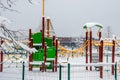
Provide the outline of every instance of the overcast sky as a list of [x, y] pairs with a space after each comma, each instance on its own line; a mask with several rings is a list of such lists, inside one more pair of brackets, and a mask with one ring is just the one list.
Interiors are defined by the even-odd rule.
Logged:
[[[68, 37], [76, 36], [80, 36], [84, 34], [84, 32], [83, 25], [88, 22], [97, 22], [102, 24], [103, 26], [104, 24], [103, 31], [104, 35], [106, 33], [105, 31], [108, 26], [112, 27], [111, 28], [111, 32], [116, 35], [119, 36], [120, 36], [120, 8], [120, 0], [45, 0], [45, 16], [51, 18], [53, 26], [58, 37], [59, 36], [70, 36]], [[1, 15], [11, 20], [12, 21], [10, 29], [15, 29], [13, 30], [22, 29], [27, 29], [31, 28], [35, 31], [40, 29], [41, 21], [41, 1], [43, 0], [40, 0], [40, 4], [38, 5], [33, 5], [27, 2], [29, 1], [26, 0], [19, 0], [16, 5], [16, 9], [21, 13], [9, 12], [11, 11], [5, 11], [1, 10]]]

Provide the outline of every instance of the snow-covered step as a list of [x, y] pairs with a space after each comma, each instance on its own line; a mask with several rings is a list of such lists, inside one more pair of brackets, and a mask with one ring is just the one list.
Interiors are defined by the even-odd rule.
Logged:
[[[32, 65], [41, 65], [45, 62], [43, 61], [34, 61], [29, 63]], [[50, 65], [50, 62], [46, 62], [45, 65]]]
[[33, 44], [33, 46], [42, 46], [42, 43], [38, 44]]
[[51, 60], [55, 60], [55, 58], [48, 58], [46, 59], [47, 61]]

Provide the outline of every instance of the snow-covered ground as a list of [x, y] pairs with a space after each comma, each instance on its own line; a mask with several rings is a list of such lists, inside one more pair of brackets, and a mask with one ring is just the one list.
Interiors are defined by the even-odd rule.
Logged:
[[[84, 64], [85, 64], [85, 56], [80, 57], [76, 58], [77, 57], [67, 59], [66, 57], [62, 58], [64, 57], [59, 58], [58, 61], [63, 66], [62, 69], [62, 80], [67, 80], [68, 78], [68, 68], [67, 63], [61, 63], [64, 62], [69, 62], [71, 64], [70, 73], [71, 77], [69, 78], [72, 80], [115, 80], [114, 77], [114, 75], [111, 75], [111, 66], [104, 66], [103, 69], [103, 79], [100, 79], [100, 72], [95, 70], [94, 65], [93, 67], [93, 71], [87, 70], [86, 71], [85, 66], [80, 66]], [[38, 69], [40, 68], [34, 68], [33, 71], [28, 71], [28, 63], [26, 58], [26, 60], [24, 59], [13, 59], [8, 61], [3, 64], [4, 66], [3, 72], [0, 72], [0, 80], [22, 80], [22, 65], [21, 61], [25, 60], [23, 61], [27, 62], [25, 64], [25, 80], [59, 80], [59, 67], [57, 72], [53, 72], [49, 70], [49, 72], [47, 69], [47, 72], [42, 72]], [[105, 56], [104, 57], [104, 63], [107, 63], [106, 61], [107, 61], [106, 59], [108, 59], [108, 62], [109, 63], [111, 63], [111, 58], [109, 55], [108, 58]], [[115, 58], [115, 62], [118, 62], [120, 59], [120, 58], [116, 56]], [[117, 74], [118, 80], [120, 79], [120, 73]], [[78, 66], [74, 66], [73, 63], [75, 64], [79, 64]]]

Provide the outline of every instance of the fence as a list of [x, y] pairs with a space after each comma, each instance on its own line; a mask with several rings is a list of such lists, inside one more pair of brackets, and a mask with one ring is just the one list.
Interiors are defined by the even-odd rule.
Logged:
[[[64, 70], [61, 71], [62, 73], [66, 73], [66, 74], [68, 78], [66, 79], [65, 79], [61, 76], [62, 79], [59, 80], [117, 80], [118, 75], [117, 75], [116, 71], [118, 70], [116, 68], [118, 67], [115, 67], [115, 73], [116, 74], [112, 75], [111, 70], [111, 66], [112, 64], [69, 64], [64, 66], [63, 65], [62, 69], [65, 68], [67, 69], [66, 72], [64, 72]], [[94, 67], [97, 65], [98, 66], [102, 66], [103, 68], [103, 78], [100, 78], [100, 71], [99, 70], [95, 70]], [[89, 66], [87, 67], [92, 66], [93, 71], [92, 69], [92, 71], [88, 70], [86, 70], [86, 66]]]
[[[4, 63], [3, 66], [3, 72], [0, 72], [0, 80], [115, 80], [119, 80], [120, 79], [120, 75], [117, 70], [118, 63], [114, 64], [111, 63], [111, 64], [104, 63], [103, 65], [103, 63], [99, 64], [74, 64], [70, 63], [66, 64], [59, 64], [61, 65], [57, 66], [58, 70], [57, 72], [52, 72], [52, 70], [48, 70], [45, 72], [40, 71], [39, 68], [33, 68], [33, 70], [32, 71], [28, 71], [28, 64], [24, 63], [17, 63], [13, 62], [15, 63]], [[99, 70], [95, 70], [95, 66], [97, 65], [98, 66], [102, 66], [103, 68], [103, 78], [101, 79], [100, 76], [100, 72]], [[112, 75], [111, 70], [111, 65], [114, 65], [115, 69], [114, 70], [114, 75]], [[86, 66], [92, 66], [92, 71], [88, 70], [86, 70]]]

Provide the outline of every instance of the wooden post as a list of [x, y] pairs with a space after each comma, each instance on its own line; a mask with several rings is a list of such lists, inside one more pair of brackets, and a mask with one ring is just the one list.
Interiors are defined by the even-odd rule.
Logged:
[[[113, 40], [112, 44], [113, 42], [112, 51], [112, 63], [116, 62], [115, 61], [115, 40]], [[114, 65], [112, 65], [112, 75], [114, 75]]]
[[[99, 49], [100, 53], [99, 60], [102, 64], [103, 60], [103, 41], [102, 39], [100, 43], [101, 45]], [[100, 66], [100, 78], [103, 78], [103, 66]]]
[[3, 72], [3, 53], [4, 52], [0, 51], [0, 72]]
[[[31, 49], [33, 42], [33, 40], [31, 38], [32, 31], [33, 30], [29, 29], [29, 41], [30, 41], [29, 46]], [[32, 53], [29, 53], [29, 67], [29, 71], [32, 71], [32, 64], [31, 66], [30, 62], [32, 62]]]
[[46, 34], [47, 32], [47, 37], [50, 37], [50, 19], [48, 18], [46, 19], [47, 27], [47, 31]]
[[31, 38], [32, 31], [33, 30], [29, 29], [29, 42]]
[[[92, 30], [90, 30], [90, 63], [92, 63]], [[90, 71], [92, 71], [92, 66], [90, 66]]]
[[[30, 39], [29, 47], [32, 48], [33, 46], [33, 39]], [[30, 53], [29, 56], [29, 63], [33, 61], [32, 58], [32, 53]], [[32, 71], [32, 66], [33, 65], [29, 64], [29, 71]]]
[[99, 32], [99, 40], [100, 40], [102, 35], [100, 30]]
[[45, 17], [43, 15], [42, 20], [42, 48], [44, 49], [45, 44], [44, 43], [44, 38], [45, 26]]
[[56, 38], [56, 53], [55, 64], [55, 71], [57, 71], [57, 67], [58, 55], [58, 40]]
[[101, 62], [101, 42], [100, 40], [99, 52], [99, 62]]
[[[88, 62], [88, 46], [86, 46], [86, 65]], [[86, 41], [88, 41], [88, 31], [86, 31]], [[86, 70], [88, 70], [88, 66], [86, 66]]]
[[44, 8], [45, 10], [45, 2], [46, 1], [42, 0], [42, 47], [44, 50], [44, 44], [45, 46], [44, 41], [44, 35], [45, 23], [44, 10], [45, 12]]
[[54, 59], [52, 62], [52, 72], [54, 72], [55, 67], [54, 63]]
[[53, 46], [55, 46], [55, 36], [53, 36]]
[[[56, 71], [56, 65], [55, 67], [56, 63], [56, 59], [55, 57], [55, 61], [52, 62], [53, 66], [52, 64], [53, 68], [52, 69], [53, 72]], [[55, 36], [53, 36], [53, 46], [55, 46]], [[57, 51], [57, 46], [56, 49]], [[56, 53], [56, 55], [57, 55], [57, 54]]]
[[45, 45], [44, 54], [44, 58], [45, 56], [44, 61], [44, 70], [46, 73], [46, 64], [45, 66], [46, 60], [46, 53], [47, 47]]
[[[3, 70], [3, 53], [0, 49], [0, 72], [4, 71]], [[0, 44], [1, 46], [3, 42], [1, 38], [0, 40]]]
[[[99, 62], [101, 62], [101, 43], [100, 41], [99, 50]], [[101, 30], [99, 33], [99, 41], [101, 38]]]
[[42, 0], [42, 16], [44, 16], [45, 8], [45, 0]]

